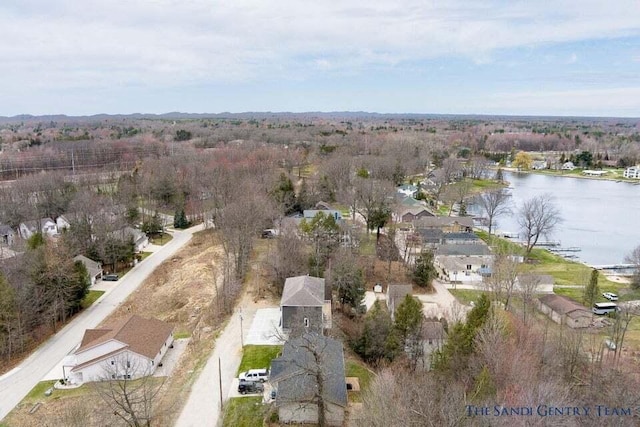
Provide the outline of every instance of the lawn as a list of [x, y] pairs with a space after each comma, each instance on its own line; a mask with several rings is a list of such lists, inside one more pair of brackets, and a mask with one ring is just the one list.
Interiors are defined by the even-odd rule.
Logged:
[[172, 235], [167, 233], [159, 233], [161, 234], [151, 236], [149, 239], [150, 243], [154, 244], [155, 245], [163, 245], [167, 243], [173, 239]]
[[474, 290], [466, 289], [449, 289], [449, 292], [461, 303], [465, 305], [470, 305], [471, 302], [475, 302], [485, 291]]
[[238, 373], [252, 369], [269, 368], [272, 359], [276, 358], [282, 350], [282, 346], [258, 345], [247, 345], [243, 347], [243, 357], [239, 368]]
[[24, 398], [21, 403], [34, 404], [45, 399], [59, 399], [63, 397], [74, 397], [83, 395], [90, 390], [85, 385], [77, 388], [62, 390], [58, 389], [54, 389], [52, 394], [49, 397], [44, 394], [46, 390], [53, 387], [57, 380], [40, 381]]
[[264, 418], [264, 407], [262, 404], [262, 397], [241, 397], [229, 399], [224, 408], [223, 427], [234, 427], [238, 426], [249, 427], [262, 427]]
[[89, 307], [98, 299], [105, 293], [105, 291], [93, 290], [89, 290], [87, 294], [83, 299], [81, 303], [82, 308], [85, 309]]
[[481, 193], [492, 190], [495, 190], [506, 187], [506, 184], [494, 180], [480, 179], [470, 179], [469, 181], [472, 185], [471, 189], [471, 193], [478, 194], [476, 193]]
[[355, 361], [351, 360], [346, 360], [345, 375], [348, 377], [357, 377], [359, 380], [360, 390], [359, 392], [353, 391], [348, 392], [348, 397], [351, 402], [362, 402], [362, 393], [367, 390], [374, 375], [375, 375], [371, 370]]

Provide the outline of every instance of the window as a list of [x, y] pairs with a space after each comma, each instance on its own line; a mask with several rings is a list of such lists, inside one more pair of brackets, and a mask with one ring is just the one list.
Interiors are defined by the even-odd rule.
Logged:
[[470, 276], [470, 271], [465, 271], [465, 275], [468, 276]]
[[131, 375], [127, 374], [129, 375], [126, 375], [127, 380], [128, 379], [131, 379]]
[[305, 327], [309, 327], [309, 319], [305, 317], [304, 320], [304, 325]]
[[467, 264], [466, 266], [467, 270], [471, 270], [472, 266], [473, 265]]
[[431, 345], [433, 344], [433, 340], [432, 339], [428, 339], [428, 344]]
[[114, 379], [116, 378], [116, 375], [115, 374], [111, 374], [111, 378]]
[[129, 362], [128, 360], [126, 364], [128, 369], [129, 367], [130, 369], [131, 365], [130, 360]]
[[151, 361], [151, 365], [153, 366], [154, 365], [154, 361], [152, 359]]
[[111, 365], [115, 365], [115, 361], [113, 359], [111, 362]]

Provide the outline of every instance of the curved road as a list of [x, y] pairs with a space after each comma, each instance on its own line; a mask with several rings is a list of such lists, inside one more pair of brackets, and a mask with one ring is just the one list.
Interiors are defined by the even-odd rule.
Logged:
[[119, 281], [117, 286], [103, 295], [100, 299], [89, 308], [80, 314], [61, 330], [44, 343], [32, 354], [14, 369], [0, 377], [0, 420], [4, 418], [29, 392], [46, 375], [68, 354], [72, 351], [82, 338], [85, 329], [94, 328], [101, 322], [134, 291], [138, 288], [147, 277], [164, 261], [173, 255], [191, 239], [193, 233], [203, 229], [202, 224], [183, 231], [174, 231], [172, 240], [135, 267]]

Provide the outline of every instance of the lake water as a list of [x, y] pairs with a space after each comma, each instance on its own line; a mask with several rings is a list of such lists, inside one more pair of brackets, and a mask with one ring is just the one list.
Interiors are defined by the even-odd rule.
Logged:
[[[562, 247], [579, 247], [582, 251], [573, 253], [578, 256], [578, 260], [591, 265], [598, 265], [623, 263], [625, 256], [640, 244], [640, 186], [632, 183], [562, 177], [534, 174], [504, 173], [504, 178], [510, 182], [511, 201], [515, 206], [513, 215], [505, 215], [498, 218], [497, 230], [518, 233], [519, 229], [515, 212], [524, 200], [546, 193], [552, 194], [556, 205], [562, 216], [563, 221], [552, 235], [548, 236], [548, 240], [560, 241]], [[477, 214], [476, 207], [471, 207], [470, 211]]]

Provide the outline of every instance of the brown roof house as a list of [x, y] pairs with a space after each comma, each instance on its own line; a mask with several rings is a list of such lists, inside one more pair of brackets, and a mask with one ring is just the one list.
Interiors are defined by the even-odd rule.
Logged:
[[173, 342], [173, 326], [167, 323], [154, 318], [147, 319], [136, 315], [130, 315], [111, 326], [97, 329], [87, 329], [77, 350], [63, 361], [63, 375], [65, 379], [74, 384], [109, 379], [133, 379], [153, 374], [158, 365]]
[[539, 310], [546, 314], [554, 321], [559, 324], [565, 324], [572, 328], [579, 328], [591, 326], [592, 321], [592, 312], [586, 307], [569, 298], [560, 295], [552, 294], [542, 296], [538, 300], [538, 306]]
[[[345, 411], [348, 403], [343, 346], [341, 342], [325, 336], [314, 333], [309, 333], [285, 342], [281, 357], [272, 360], [269, 380], [276, 392], [275, 405], [277, 409], [280, 423], [318, 423], [318, 404], [321, 398], [324, 405], [324, 414], [327, 426], [340, 426], [344, 425]], [[317, 391], [322, 390], [321, 394]]]
[[322, 333], [324, 329], [331, 329], [331, 290], [325, 285], [325, 279], [311, 276], [297, 276], [286, 279], [281, 300], [281, 325], [283, 332], [288, 333], [292, 332], [296, 335], [300, 332], [313, 332]]

